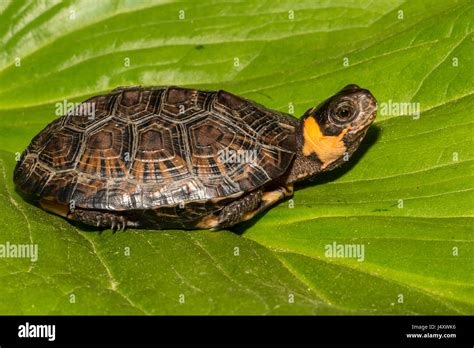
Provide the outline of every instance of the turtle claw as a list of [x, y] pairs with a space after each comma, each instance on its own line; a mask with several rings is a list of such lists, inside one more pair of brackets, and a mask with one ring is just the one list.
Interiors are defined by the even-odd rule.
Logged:
[[127, 223], [126, 219], [124, 219], [126, 218], [122, 216], [120, 217], [122, 224], [121, 232], [122, 231], [124, 231], [126, 227]]
[[122, 216], [113, 216], [111, 220], [111, 229], [114, 231], [122, 231], [126, 229], [127, 223], [126, 219]]

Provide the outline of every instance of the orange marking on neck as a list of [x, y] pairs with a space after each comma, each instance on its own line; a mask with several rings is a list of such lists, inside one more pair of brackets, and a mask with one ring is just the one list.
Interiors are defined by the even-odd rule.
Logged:
[[312, 117], [308, 117], [304, 122], [304, 140], [303, 155], [308, 156], [314, 152], [321, 161], [323, 165], [323, 169], [343, 155], [347, 149], [342, 139], [347, 132], [348, 128], [344, 129], [338, 136], [329, 136], [323, 135], [319, 126], [315, 119]]

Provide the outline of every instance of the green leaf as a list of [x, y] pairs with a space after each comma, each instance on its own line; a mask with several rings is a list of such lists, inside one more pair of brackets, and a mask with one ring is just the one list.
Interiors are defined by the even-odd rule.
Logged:
[[[299, 1], [195, 2], [173, 3], [150, 1], [0, 1], [0, 198], [0, 244], [38, 244], [38, 260], [0, 257], [0, 314], [474, 314], [473, 136], [474, 78], [472, 22], [474, 7], [471, 1]], [[179, 85], [210, 89], [225, 89], [286, 113], [292, 105], [297, 117], [350, 82], [369, 88], [379, 101], [379, 117], [358, 152], [346, 165], [300, 186], [292, 201], [285, 201], [254, 220], [229, 231], [147, 231], [130, 229], [124, 232], [85, 230], [24, 201], [14, 189], [12, 177], [16, 156], [47, 123], [56, 118], [56, 103], [66, 100], [75, 102], [122, 85]], [[328, 257], [327, 248], [335, 243], [364, 245], [364, 259]], [[420, 118], [384, 112], [383, 106], [391, 103], [420, 103]]]

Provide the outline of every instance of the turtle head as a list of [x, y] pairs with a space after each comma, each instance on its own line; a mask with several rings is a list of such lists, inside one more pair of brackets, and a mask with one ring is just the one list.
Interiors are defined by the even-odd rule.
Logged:
[[339, 92], [322, 103], [318, 106], [308, 110], [302, 118], [303, 142], [302, 150], [304, 156], [309, 157], [316, 156], [321, 163], [321, 170], [329, 170], [335, 168], [350, 157], [354, 151], [358, 148], [364, 137], [369, 127], [373, 122], [376, 116], [376, 112], [377, 104], [376, 100], [368, 90], [361, 88], [356, 85], [352, 84], [345, 87]]

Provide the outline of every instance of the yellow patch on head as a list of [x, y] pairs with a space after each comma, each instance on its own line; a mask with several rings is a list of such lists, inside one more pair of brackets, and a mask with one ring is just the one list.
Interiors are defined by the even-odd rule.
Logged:
[[306, 157], [314, 153], [321, 160], [323, 169], [342, 156], [347, 149], [342, 139], [347, 132], [348, 128], [344, 129], [338, 136], [329, 136], [323, 135], [319, 126], [315, 119], [312, 117], [308, 117], [304, 122], [304, 144], [303, 153]]

